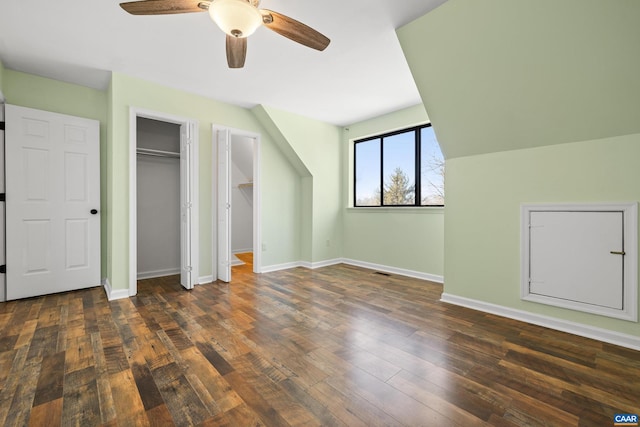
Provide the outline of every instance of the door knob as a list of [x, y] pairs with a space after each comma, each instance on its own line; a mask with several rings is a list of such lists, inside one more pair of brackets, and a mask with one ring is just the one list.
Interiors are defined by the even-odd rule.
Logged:
[[98, 212], [99, 211], [95, 209], [91, 209], [90, 213], [93, 215], [96, 215]]

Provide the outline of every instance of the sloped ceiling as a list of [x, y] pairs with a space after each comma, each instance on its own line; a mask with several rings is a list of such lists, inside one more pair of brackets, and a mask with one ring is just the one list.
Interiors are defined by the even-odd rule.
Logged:
[[636, 0], [482, 0], [450, 0], [438, 8], [398, 30], [400, 42], [445, 156], [449, 158], [640, 133], [640, 3]]

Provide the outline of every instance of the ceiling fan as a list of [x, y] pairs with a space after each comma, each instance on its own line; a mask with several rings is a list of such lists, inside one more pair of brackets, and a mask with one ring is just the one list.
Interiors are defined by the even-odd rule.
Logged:
[[267, 9], [257, 9], [261, 0], [143, 0], [123, 3], [119, 5], [127, 12], [134, 15], [155, 15], [200, 12], [208, 11], [212, 19], [226, 34], [226, 51], [228, 66], [232, 68], [242, 68], [245, 62], [247, 45], [247, 38], [262, 24], [271, 30], [296, 42], [311, 48], [322, 51], [329, 45], [330, 41], [327, 37], [303, 23], [281, 14]]

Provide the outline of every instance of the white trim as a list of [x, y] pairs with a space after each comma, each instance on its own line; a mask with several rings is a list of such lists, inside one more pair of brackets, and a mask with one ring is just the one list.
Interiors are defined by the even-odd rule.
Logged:
[[199, 126], [197, 121], [191, 119], [164, 113], [133, 107], [129, 107], [129, 114], [129, 243], [129, 284], [128, 293], [130, 297], [137, 294], [137, 162], [136, 158], [137, 134], [137, 117], [141, 117], [187, 126], [190, 130], [192, 141], [192, 152], [190, 170], [192, 178], [191, 195], [193, 218], [191, 226], [191, 258], [192, 268], [191, 272], [192, 278], [198, 277], [199, 269], [199, 191], [198, 187], [199, 173], [199, 160], [198, 156], [199, 146]]
[[374, 270], [420, 279], [442, 284], [444, 283], [444, 277], [442, 276], [411, 270], [389, 266], [351, 259], [343, 258], [342, 261], [343, 263]]
[[315, 269], [338, 264], [344, 263], [344, 259], [340, 258], [329, 260], [312, 263], [307, 261], [299, 261], [268, 266], [263, 266], [261, 273], [266, 273], [300, 267], [310, 269]]
[[173, 275], [180, 274], [180, 268], [175, 268], [171, 269], [165, 269], [152, 271], [142, 272], [137, 273], [137, 280], [149, 279], [153, 278], [162, 277]]
[[444, 280], [443, 276], [436, 275], [384, 265], [377, 264], [346, 258], [338, 258], [334, 259], [316, 262], [300, 261], [280, 264], [269, 266], [264, 266], [261, 273], [266, 273], [300, 267], [311, 269], [315, 269], [338, 264], [344, 264], [356, 266], [368, 269], [420, 279], [442, 284]]
[[261, 273], [267, 273], [284, 270], [300, 267], [304, 267], [303, 262], [297, 261], [299, 262], [292, 262], [274, 265], [268, 266], [263, 266], [261, 270]]
[[330, 266], [340, 264], [345, 262], [342, 258], [338, 258], [334, 259], [316, 262], [308, 262], [304, 261], [300, 264], [304, 267], [311, 269], [315, 269]]
[[232, 250], [232, 254], [244, 253], [253, 252], [255, 251], [251, 248], [247, 248], [249, 249], [242, 249]]
[[108, 301], [112, 301], [120, 299], [124, 299], [129, 298], [129, 289], [118, 289], [116, 290], [112, 289], [111, 285], [107, 277], [103, 281], [103, 287], [105, 291]]
[[198, 282], [197, 284], [201, 285], [203, 284], [215, 282], [214, 281], [213, 275], [208, 275], [206, 276], [202, 276], [198, 278]]
[[447, 303], [472, 309], [548, 328], [624, 347], [636, 350], [640, 350], [640, 337], [621, 333], [596, 327], [523, 311], [485, 302], [443, 293], [440, 301]]
[[395, 213], [418, 213], [422, 214], [426, 213], [435, 214], [444, 214], [444, 206], [432, 206], [410, 207], [392, 207], [388, 206], [372, 207], [363, 207], [365, 206], [355, 207], [352, 206], [345, 208], [348, 213]]
[[260, 273], [265, 272], [262, 266], [262, 233], [261, 220], [262, 216], [261, 203], [261, 134], [215, 124], [212, 124], [212, 217], [212, 277], [218, 278], [217, 270], [218, 258], [217, 254], [218, 240], [218, 223], [217, 212], [218, 208], [217, 199], [217, 172], [218, 168], [217, 157], [217, 131], [222, 130], [228, 130], [232, 136], [240, 136], [250, 138], [254, 140], [253, 147], [253, 249], [244, 252], [253, 251], [253, 273]]
[[[638, 283], [637, 273], [638, 255], [638, 233], [637, 202], [622, 202], [616, 203], [542, 204], [521, 204], [521, 246], [520, 250], [521, 258], [521, 273], [520, 284], [522, 300], [615, 318], [634, 322], [638, 322], [638, 299], [637, 295]], [[614, 212], [622, 212], [623, 216], [624, 244], [625, 257], [622, 296], [623, 294], [622, 309], [617, 309], [545, 295], [530, 293], [530, 212], [593, 212], [591, 211]]]
[[244, 262], [236, 257], [237, 258], [232, 259], [231, 262], [231, 266], [238, 266], [245, 265], [245, 262]]
[[1, 90], [0, 91], [0, 103], [5, 103], [6, 99], [3, 94]]

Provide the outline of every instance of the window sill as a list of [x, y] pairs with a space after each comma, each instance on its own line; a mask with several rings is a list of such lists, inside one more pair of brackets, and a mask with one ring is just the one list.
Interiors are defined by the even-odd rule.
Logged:
[[444, 214], [444, 207], [437, 207], [346, 207], [347, 212], [354, 213], [366, 212], [367, 213], [413, 213]]

